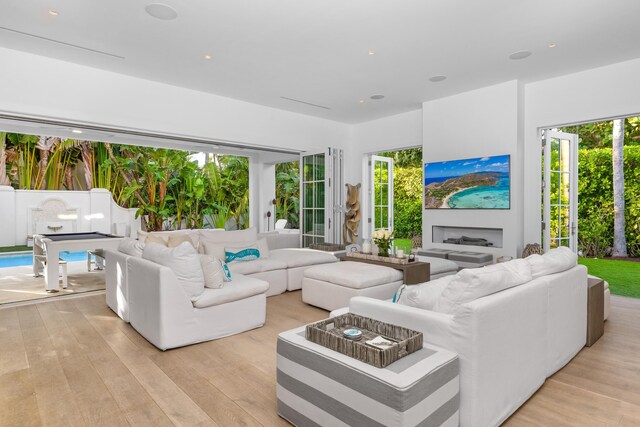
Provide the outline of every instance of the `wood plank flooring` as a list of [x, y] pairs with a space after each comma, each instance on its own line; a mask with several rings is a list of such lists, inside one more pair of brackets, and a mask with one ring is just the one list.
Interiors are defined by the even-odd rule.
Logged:
[[[289, 425], [275, 414], [275, 345], [278, 332], [327, 317], [327, 312], [302, 304], [299, 291], [268, 298], [267, 324], [262, 328], [227, 338], [164, 352], [159, 351], [107, 308], [101, 295], [0, 309], [0, 426], [148, 425], [213, 426], [281, 426]], [[593, 347], [584, 349], [570, 364], [550, 378], [540, 390], [504, 424], [509, 427], [530, 426], [640, 426], [640, 300], [613, 297], [610, 319], [605, 325], [605, 335]]]

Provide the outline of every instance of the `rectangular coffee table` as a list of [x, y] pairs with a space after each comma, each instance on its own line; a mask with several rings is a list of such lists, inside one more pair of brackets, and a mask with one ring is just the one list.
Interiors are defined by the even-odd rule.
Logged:
[[337, 256], [342, 261], [354, 261], [389, 267], [403, 272], [403, 280], [404, 284], [409, 285], [417, 284], [426, 282], [430, 280], [430, 264], [427, 262], [423, 262], [417, 261], [405, 264], [400, 264], [367, 259], [363, 258], [350, 257], [344, 256]]
[[123, 237], [97, 232], [79, 232], [77, 233], [43, 234], [39, 235], [34, 235], [33, 260], [33, 270], [34, 276], [39, 277], [42, 273], [42, 265], [41, 258], [46, 255], [46, 265], [47, 273], [45, 276], [45, 289], [49, 292], [57, 292], [59, 288], [58, 274], [59, 268], [59, 253], [65, 251], [74, 251], [104, 249], [109, 249], [116, 250]]
[[336, 426], [340, 425], [393, 427], [422, 425], [429, 426], [459, 426], [459, 362], [457, 354], [425, 343], [422, 349], [404, 357], [384, 368], [378, 368], [306, 340], [304, 326], [280, 334], [277, 343], [277, 400], [278, 414], [296, 426]]

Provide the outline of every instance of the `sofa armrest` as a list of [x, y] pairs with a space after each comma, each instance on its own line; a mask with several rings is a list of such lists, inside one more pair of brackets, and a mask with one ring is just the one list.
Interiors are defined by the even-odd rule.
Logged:
[[418, 331], [424, 333], [424, 341], [451, 351], [455, 351], [455, 347], [452, 339], [451, 329], [452, 323], [452, 316], [431, 311], [366, 297], [355, 297], [350, 300], [349, 308], [349, 312]]
[[128, 307], [127, 274], [127, 261], [130, 256], [119, 251], [106, 249], [104, 252], [105, 258], [105, 274], [106, 302], [109, 307], [124, 320], [128, 323]]
[[178, 333], [189, 334], [191, 330], [195, 310], [191, 301], [178, 282], [176, 277], [171, 269], [141, 258], [132, 257], [128, 260], [129, 316], [131, 325], [149, 341], [157, 347], [163, 350], [167, 348], [167, 337], [174, 336]]

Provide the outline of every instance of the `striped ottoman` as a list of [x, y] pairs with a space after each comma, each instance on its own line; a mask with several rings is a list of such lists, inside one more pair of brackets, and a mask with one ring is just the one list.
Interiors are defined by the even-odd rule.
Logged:
[[277, 386], [278, 414], [296, 426], [346, 426], [459, 426], [459, 362], [456, 354], [427, 344], [420, 350], [399, 360], [383, 369], [379, 369], [306, 340], [304, 326], [280, 334], [277, 343]]

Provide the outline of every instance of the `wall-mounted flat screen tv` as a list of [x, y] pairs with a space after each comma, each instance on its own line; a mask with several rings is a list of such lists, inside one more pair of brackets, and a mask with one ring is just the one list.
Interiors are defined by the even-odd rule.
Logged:
[[496, 156], [428, 163], [424, 167], [424, 197], [425, 209], [510, 209], [510, 155], [501, 155]]

